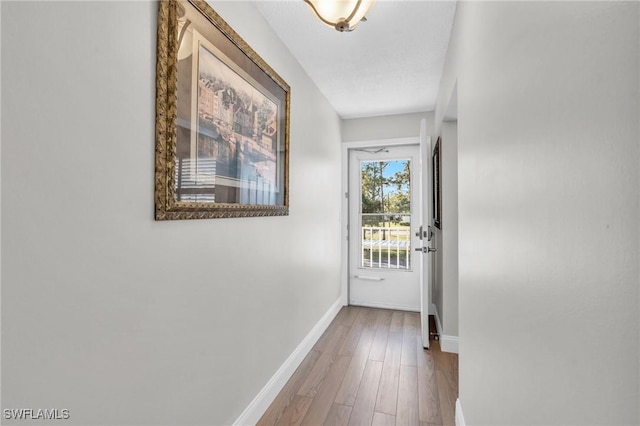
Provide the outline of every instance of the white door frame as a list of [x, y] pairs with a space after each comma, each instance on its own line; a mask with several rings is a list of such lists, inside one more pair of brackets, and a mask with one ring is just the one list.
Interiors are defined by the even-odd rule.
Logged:
[[[371, 147], [363, 149], [349, 149], [350, 162], [349, 167], [349, 226], [351, 238], [349, 240], [349, 304], [414, 312], [421, 312], [422, 296], [421, 286], [423, 255], [414, 251], [423, 244], [418, 231], [422, 223], [422, 198], [421, 147], [417, 143], [398, 146], [386, 145], [382, 148]], [[409, 164], [410, 176], [410, 184], [407, 189], [410, 197], [410, 222], [407, 231], [409, 247], [402, 249], [407, 254], [407, 266], [396, 269], [390, 266], [368, 267], [361, 264], [363, 254], [362, 237], [364, 229], [361, 197], [363, 193], [362, 166], [365, 162], [380, 162], [405, 162]], [[375, 261], [382, 261], [381, 253]], [[366, 225], [370, 226], [387, 226], [385, 225]], [[372, 249], [370, 256], [374, 257]], [[398, 257], [401, 249], [398, 248]], [[390, 261], [385, 254], [384, 258]]]
[[349, 201], [346, 195], [349, 191], [349, 149], [373, 148], [406, 145], [420, 145], [420, 137], [410, 137], [404, 138], [373, 140], [368, 141], [346, 142], [342, 142], [342, 202], [341, 239], [342, 243], [341, 248], [342, 252], [341, 277], [341, 299], [343, 306], [347, 306], [349, 302], [349, 249], [348, 240], [349, 208]]

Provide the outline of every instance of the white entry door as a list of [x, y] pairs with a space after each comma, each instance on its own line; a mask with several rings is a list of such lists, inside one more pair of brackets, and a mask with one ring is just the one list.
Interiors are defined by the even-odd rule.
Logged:
[[433, 220], [433, 200], [432, 196], [433, 188], [433, 179], [431, 142], [428, 132], [426, 119], [422, 119], [420, 126], [420, 154], [422, 166], [421, 169], [422, 194], [421, 219], [422, 226], [419, 237], [421, 240], [422, 254], [416, 251], [416, 256], [422, 255], [423, 259], [420, 277], [421, 303], [420, 311], [421, 315], [421, 332], [423, 347], [429, 348], [429, 309], [431, 305], [431, 298], [433, 262], [434, 257], [432, 254], [434, 250], [432, 238], [433, 234], [431, 228]]
[[420, 145], [377, 147], [369, 149], [350, 149], [349, 157], [349, 304], [420, 312], [422, 303], [421, 278], [423, 255], [413, 249], [423, 246], [418, 235], [421, 224], [422, 192]]

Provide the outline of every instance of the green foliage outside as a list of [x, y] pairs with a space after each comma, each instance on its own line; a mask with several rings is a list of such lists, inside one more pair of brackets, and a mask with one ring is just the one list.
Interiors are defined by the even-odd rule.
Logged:
[[[410, 217], [410, 163], [406, 160], [401, 161], [381, 161], [363, 162], [361, 166], [362, 201], [363, 226], [387, 226], [391, 224], [398, 226], [410, 226], [404, 219]], [[367, 215], [376, 213], [375, 216]], [[395, 170], [393, 173], [389, 170]]]
[[[362, 235], [363, 243], [374, 245], [363, 245], [362, 262], [362, 267], [373, 267], [407, 269], [410, 255], [407, 244], [411, 240], [409, 231], [411, 212], [410, 187], [410, 163], [407, 159], [393, 161], [373, 161], [361, 163], [362, 221]], [[375, 241], [388, 241], [391, 247], [377, 247]]]

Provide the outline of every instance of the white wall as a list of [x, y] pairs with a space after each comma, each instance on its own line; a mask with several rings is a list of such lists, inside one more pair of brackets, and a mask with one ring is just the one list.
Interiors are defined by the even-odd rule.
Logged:
[[420, 133], [420, 122], [422, 118], [427, 118], [430, 128], [433, 122], [433, 112], [418, 113], [403, 114], [350, 119], [346, 119], [342, 120], [342, 142], [367, 141], [399, 138], [418, 137]]
[[457, 122], [443, 122], [448, 113], [456, 115], [457, 109], [457, 94], [456, 90], [457, 72], [457, 47], [458, 41], [457, 33], [461, 30], [454, 25], [442, 75], [434, 115], [434, 123], [431, 133], [434, 144], [438, 137], [442, 137], [441, 146], [442, 178], [442, 205], [441, 209], [442, 221], [442, 229], [434, 228], [435, 247], [439, 250], [435, 253], [434, 284], [434, 301], [441, 324], [441, 347], [445, 350], [458, 350], [459, 328], [459, 307], [458, 288], [459, 284], [458, 243], [458, 159]]
[[214, 7], [291, 86], [291, 213], [288, 217], [154, 222], [153, 215], [156, 2], [2, 2], [2, 408], [68, 408], [72, 418], [64, 424], [231, 424], [324, 313], [340, 295], [340, 119], [257, 12], [246, 2], [214, 2]]
[[438, 280], [434, 283], [438, 288], [435, 292], [439, 295], [435, 301], [442, 327], [441, 334], [445, 336], [441, 343], [442, 349], [449, 349], [447, 339], [458, 337], [458, 183], [457, 152], [457, 122], [443, 122], [441, 129], [442, 136], [441, 143], [442, 177], [441, 183], [442, 199], [442, 225], [440, 230], [436, 229], [436, 238], [439, 249], [436, 253], [437, 263], [437, 272]]
[[[460, 396], [466, 424], [638, 424], [639, 378], [639, 136], [639, 4], [635, 2], [466, 2], [459, 4], [440, 98], [458, 77], [459, 206]], [[442, 102], [436, 110], [436, 124], [443, 113]]]

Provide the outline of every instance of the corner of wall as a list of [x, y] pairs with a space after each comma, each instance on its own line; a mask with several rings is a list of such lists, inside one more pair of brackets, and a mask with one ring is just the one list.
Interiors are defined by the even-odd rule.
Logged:
[[437, 310], [434, 304], [432, 304], [433, 315], [435, 316], [436, 327], [439, 337], [440, 347], [443, 352], [454, 353], [459, 354], [459, 336], [443, 335], [443, 329], [442, 324]]
[[301, 363], [330, 324], [342, 307], [342, 297], [335, 301], [323, 316], [291, 354], [246, 408], [233, 424], [234, 426], [255, 425], [261, 418], [291, 377]]

